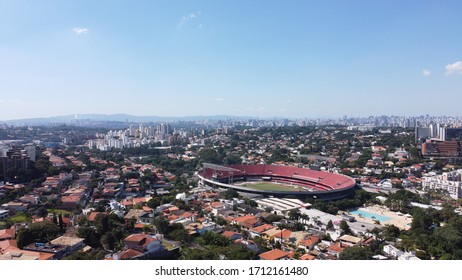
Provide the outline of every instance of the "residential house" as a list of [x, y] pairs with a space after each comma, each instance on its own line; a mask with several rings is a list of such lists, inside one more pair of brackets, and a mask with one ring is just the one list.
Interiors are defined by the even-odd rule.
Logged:
[[129, 221], [133, 219], [134, 219], [139, 223], [151, 224], [153, 220], [155, 214], [146, 212], [144, 210], [138, 209], [130, 209], [128, 213], [124, 216], [125, 220]]
[[316, 256], [309, 254], [305, 254], [301, 256], [300, 255], [299, 260], [315, 260], [316, 258]]
[[11, 240], [15, 239], [15, 228], [13, 227], [9, 229], [1, 229], [0, 232], [0, 241]]
[[337, 242], [327, 248], [328, 253], [338, 258], [340, 253], [346, 248], [350, 246], [341, 242]]
[[286, 252], [282, 250], [278, 249], [276, 249], [260, 254], [259, 256], [261, 260], [285, 260], [289, 259], [290, 252]]
[[88, 216], [88, 221], [91, 222], [95, 222], [97, 216], [100, 215], [108, 215], [108, 213], [106, 212], [91, 212]]
[[268, 224], [264, 224], [253, 228], [249, 231], [250, 236], [252, 239], [256, 237], [261, 237], [261, 236], [264, 232], [275, 228], [275, 226]]
[[257, 218], [255, 216], [249, 215], [245, 215], [247, 216], [242, 216], [235, 219], [230, 223], [233, 224], [237, 224], [244, 228], [245, 229], [249, 230], [260, 225], [261, 225], [261, 221]]
[[226, 231], [222, 233], [222, 235], [232, 240], [233, 241], [238, 239], [242, 239], [243, 237], [243, 235], [239, 233], [231, 231]]
[[127, 249], [131, 249], [144, 253], [151, 253], [159, 251], [163, 249], [162, 243], [161, 242], [157, 237], [145, 234], [133, 234], [124, 239], [125, 246]]
[[339, 236], [339, 241], [349, 246], [358, 246], [362, 244], [363, 238], [359, 237], [357, 237], [349, 235], [344, 235], [340, 237]]
[[258, 246], [255, 242], [251, 240], [238, 239], [234, 241], [235, 244], [239, 244], [246, 248], [246, 249], [250, 250], [254, 252], [258, 252], [260, 250]]
[[27, 209], [27, 204], [20, 202], [9, 202], [2, 205], [1, 206], [2, 208], [7, 209], [13, 212], [17, 212], [26, 211]]
[[290, 238], [293, 232], [287, 229], [283, 229], [278, 233], [273, 236], [274, 237], [274, 241], [283, 244], [287, 244], [291, 242]]
[[383, 248], [383, 252], [390, 257], [396, 259], [405, 254], [404, 252], [395, 247], [391, 245], [385, 245]]
[[130, 260], [135, 259], [143, 255], [143, 253], [139, 251], [132, 249], [126, 249], [120, 253], [119, 259], [122, 260]]
[[302, 240], [299, 244], [298, 248], [305, 249], [303, 250], [309, 251], [313, 250], [316, 244], [317, 244], [321, 241], [319, 237], [315, 236], [310, 236], [306, 239]]
[[50, 253], [38, 252], [23, 250], [21, 250], [17, 248], [8, 248], [7, 250], [3, 251], [0, 255], [0, 260], [50, 260], [54, 259], [54, 254]]
[[0, 209], [0, 220], [3, 220], [8, 218], [9, 216], [9, 210]]
[[66, 236], [62, 236], [50, 241], [50, 244], [57, 246], [64, 246], [65, 248], [65, 255], [69, 255], [74, 253], [78, 251], [84, 247], [85, 246], [83, 238], [75, 238]]

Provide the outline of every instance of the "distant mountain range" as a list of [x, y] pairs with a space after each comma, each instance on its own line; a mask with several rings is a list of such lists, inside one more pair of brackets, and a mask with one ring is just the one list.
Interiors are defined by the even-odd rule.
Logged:
[[71, 115], [42, 118], [17, 119], [13, 120], [0, 121], [0, 123], [4, 123], [12, 125], [23, 124], [40, 124], [63, 123], [72, 123], [78, 120], [84, 120], [100, 122], [171, 122], [184, 121], [217, 120], [227, 120], [232, 119], [236, 120], [255, 119], [257, 117], [235, 116], [220, 115], [206, 116], [186, 116], [182, 117], [154, 116], [137, 116], [125, 114], [114, 114], [110, 115], [102, 114], [80, 114], [78, 115]]

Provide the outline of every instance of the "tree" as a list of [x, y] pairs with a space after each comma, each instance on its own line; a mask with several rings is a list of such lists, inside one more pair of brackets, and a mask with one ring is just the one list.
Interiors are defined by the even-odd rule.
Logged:
[[59, 213], [58, 218], [58, 224], [60, 228], [61, 231], [64, 231], [64, 225], [62, 213]]
[[212, 231], [206, 231], [202, 237], [206, 245], [213, 245], [218, 246], [225, 247], [231, 244], [232, 242], [231, 240], [222, 235], [216, 233]]
[[151, 198], [147, 203], [147, 206], [153, 209], [155, 209], [159, 206], [161, 205], [161, 200], [157, 197], [153, 197], [155, 198]]
[[100, 260], [104, 259], [106, 253], [104, 250], [100, 249], [95, 249], [97, 250], [93, 250], [89, 253], [80, 252], [80, 251], [70, 255], [64, 258], [64, 260]]
[[155, 226], [159, 232], [159, 233], [164, 234], [168, 234], [171, 230], [171, 228], [169, 222], [164, 219], [165, 218], [160, 217], [153, 220], [155, 221], [153, 222]]
[[189, 243], [191, 240], [191, 236], [190, 236], [188, 231], [180, 224], [177, 224], [178, 226], [168, 234], [168, 238], [172, 239], [176, 241], [180, 241], [184, 243]]
[[421, 202], [421, 200], [420, 196], [414, 193], [410, 192], [406, 190], [398, 190], [398, 191], [394, 193], [389, 195], [387, 200], [384, 204], [389, 207], [391, 210], [395, 210], [407, 213], [410, 209], [410, 202]]
[[350, 234], [351, 232], [351, 230], [347, 222], [343, 220], [342, 220], [340, 224], [340, 229], [342, 229], [345, 233], [346, 234]]
[[104, 248], [108, 250], [114, 250], [115, 246], [115, 245], [117, 241], [113, 233], [109, 231], [110, 232], [106, 232], [101, 238], [100, 241]]
[[208, 250], [204, 250], [192, 248], [182, 248], [181, 253], [180, 259], [187, 260], [217, 260], [218, 256], [212, 252]]
[[224, 226], [228, 224], [228, 223], [222, 216], [218, 216], [216, 220], [216, 223], [221, 226]]
[[291, 220], [298, 221], [300, 219], [301, 215], [300, 209], [298, 208], [294, 208], [296, 209], [291, 209], [288, 214], [288, 215]]
[[37, 211], [37, 216], [40, 217], [47, 217], [48, 213], [47, 209], [44, 207], [40, 207]]
[[95, 228], [86, 226], [80, 226], [77, 231], [77, 236], [81, 238], [84, 238], [84, 243], [94, 248], [102, 247], [101, 246], [100, 239], [100, 235], [96, 232]]
[[267, 223], [272, 224], [272, 223], [281, 221], [284, 217], [274, 214], [271, 214], [266, 217], [267, 218], [262, 218], [263, 221]]
[[203, 162], [215, 164], [220, 164], [222, 163], [222, 159], [219, 155], [215, 149], [207, 148], [205, 149], [203, 149], [198, 153], [199, 157]]
[[53, 213], [52, 220], [53, 223], [57, 225], [58, 223], [58, 219], [55, 213]]
[[236, 198], [240, 196], [239, 195], [237, 191], [233, 189], [227, 189], [225, 193], [224, 194], [224, 198], [229, 200], [230, 199]]
[[55, 224], [49, 221], [40, 222], [31, 224], [29, 228], [22, 228], [18, 231], [17, 236], [17, 245], [21, 250], [25, 246], [30, 244], [34, 242], [41, 242], [45, 243], [50, 241], [58, 237], [62, 233], [59, 227]]
[[108, 230], [109, 232], [109, 216], [106, 214], [97, 214], [95, 218], [95, 223], [97, 231], [100, 235], [104, 235]]
[[371, 251], [369, 247], [350, 246], [350, 247], [345, 248], [339, 255], [339, 259], [342, 260], [371, 260], [373, 256], [373, 252]]
[[401, 232], [401, 230], [397, 227], [394, 225], [385, 225], [382, 230], [383, 238], [388, 241], [394, 241], [400, 236]]
[[332, 220], [329, 220], [327, 224], [327, 229], [332, 229], [334, 226]]

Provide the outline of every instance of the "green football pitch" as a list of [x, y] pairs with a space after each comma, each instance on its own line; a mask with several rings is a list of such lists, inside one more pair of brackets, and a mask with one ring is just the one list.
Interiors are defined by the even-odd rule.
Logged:
[[258, 182], [256, 183], [248, 183], [240, 186], [242, 186], [251, 189], [259, 190], [278, 191], [296, 191], [297, 189], [293, 188], [295, 187], [280, 185], [282, 184], [277, 184], [269, 182]]

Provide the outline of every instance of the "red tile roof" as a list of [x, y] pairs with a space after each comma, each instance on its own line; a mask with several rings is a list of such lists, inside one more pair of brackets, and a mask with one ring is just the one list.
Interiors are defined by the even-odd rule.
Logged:
[[301, 241], [300, 244], [302, 245], [306, 245], [304, 246], [309, 247], [316, 244], [320, 242], [320, 238], [316, 236], [310, 236], [309, 238]]
[[[282, 232], [282, 239], [287, 240], [285, 239], [289, 239], [290, 235], [291, 237], [292, 231], [285, 229], [283, 229]], [[280, 239], [281, 235], [281, 234], [277, 235], [274, 237], [279, 237]]]
[[259, 233], [261, 233], [265, 231], [269, 230], [273, 228], [275, 228], [275, 226], [268, 224], [263, 224], [263, 225], [253, 228], [252, 231]]
[[222, 205], [224, 203], [220, 202], [213, 202], [212, 204], [211, 202], [211, 207], [215, 208]]
[[237, 223], [242, 223], [246, 221], [251, 219], [255, 219], [255, 217], [250, 215], [245, 215], [247, 216], [242, 216], [235, 219], [234, 221]]
[[317, 258], [314, 256], [309, 254], [305, 254], [303, 255], [298, 259], [301, 260], [314, 260]]
[[222, 235], [228, 238], [230, 238], [235, 235], [239, 235], [239, 233], [231, 231], [226, 231], [222, 233]]
[[138, 243], [142, 241], [148, 237], [148, 235], [146, 234], [133, 234], [124, 239], [125, 242], [136, 242]]
[[343, 251], [344, 249], [348, 247], [349, 246], [344, 243], [343, 243], [338, 242], [334, 244], [329, 247], [328, 250], [331, 251], [339, 253]]
[[4, 230], [0, 230], [0, 240], [3, 239], [14, 239], [15, 237], [15, 230], [13, 229], [2, 229]]
[[279, 249], [275, 249], [261, 254], [258, 256], [262, 259], [267, 260], [278, 260], [286, 257], [289, 256], [290, 252], [286, 252]]
[[241, 223], [240, 224], [244, 227], [248, 228], [252, 228], [256, 226], [259, 222], [260, 221], [256, 218], [251, 218], [253, 219], [248, 219]]
[[189, 212], [186, 212], [181, 215], [179, 216], [185, 218], [189, 218], [194, 215], [192, 214], [194, 213]]
[[120, 204], [124, 206], [133, 206], [133, 201], [124, 200], [126, 201], [121, 201]]
[[143, 253], [133, 249], [127, 249], [121, 253], [120, 258], [122, 260], [126, 260], [131, 259], [138, 256], [142, 255]]
[[13, 249], [18, 249], [16, 244], [16, 240], [3, 240], [5, 241], [0, 241], [0, 255], [1, 253], [1, 252]]
[[96, 218], [99, 214], [103, 215], [107, 215], [107, 213], [105, 212], [91, 212], [88, 217], [88, 221], [93, 222], [94, 222]]
[[143, 196], [143, 198], [133, 198], [133, 203], [136, 204], [142, 204], [146, 202], [146, 200]]
[[137, 222], [134, 226], [135, 229], [144, 229], [145, 226], [148, 226], [146, 224], [138, 223]]

